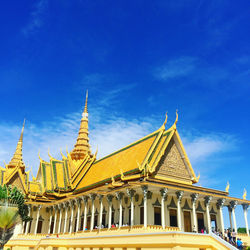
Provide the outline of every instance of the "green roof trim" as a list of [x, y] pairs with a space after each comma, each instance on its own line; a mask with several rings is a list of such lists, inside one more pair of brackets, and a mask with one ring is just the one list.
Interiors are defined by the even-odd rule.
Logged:
[[47, 188], [46, 177], [46, 168], [45, 170], [46, 165], [43, 163], [42, 162], [42, 166], [44, 181], [44, 187]]

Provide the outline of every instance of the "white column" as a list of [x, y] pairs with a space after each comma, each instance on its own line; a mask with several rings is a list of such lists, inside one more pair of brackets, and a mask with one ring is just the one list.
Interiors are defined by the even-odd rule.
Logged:
[[237, 201], [231, 201], [230, 204], [232, 210], [233, 224], [234, 229], [237, 234], [237, 227], [235, 213], [235, 209], [237, 205]]
[[166, 188], [164, 188], [160, 190], [161, 196], [161, 221], [162, 227], [164, 230], [166, 226], [165, 219], [165, 200], [166, 202], [167, 193], [168, 189]]
[[146, 229], [147, 225], [147, 198], [148, 190], [148, 186], [144, 185], [146, 186], [142, 186], [143, 195], [144, 203], [144, 226]]
[[67, 201], [64, 205], [65, 211], [64, 224], [64, 228], [63, 232], [66, 233], [67, 229], [67, 225], [68, 213], [68, 203]]
[[53, 207], [51, 207], [49, 208], [50, 212], [49, 224], [48, 233], [49, 235], [50, 233], [51, 225], [52, 221], [53, 209]]
[[60, 210], [59, 218], [58, 231], [58, 235], [61, 231], [62, 217], [62, 206], [60, 205], [58, 205], [58, 209]]
[[192, 193], [194, 194], [191, 194], [192, 205], [193, 219], [193, 231], [197, 233], [198, 233], [198, 225], [197, 221], [196, 208], [196, 203], [198, 196], [198, 194], [196, 193]]
[[205, 202], [206, 209], [207, 225], [207, 232], [210, 233], [211, 233], [211, 222], [210, 213], [209, 206], [212, 198], [211, 196], [207, 196], [204, 198]]
[[102, 223], [103, 211], [103, 195], [99, 195], [100, 210], [99, 215], [99, 229], [103, 228], [102, 227]]
[[81, 210], [81, 199], [78, 199], [77, 202], [78, 207], [77, 212], [77, 219], [76, 232], [79, 231], [80, 216]]
[[247, 212], [249, 205], [247, 204], [242, 204], [244, 216], [245, 221], [246, 231], [246, 232], [249, 237], [249, 230], [247, 216]]
[[121, 192], [116, 192], [116, 196], [118, 201], [119, 201], [119, 228], [121, 227], [123, 222], [122, 219], [122, 211], [123, 213], [122, 208], [123, 210], [122, 206], [122, 203], [123, 195], [125, 195]]
[[52, 233], [55, 234], [56, 225], [57, 219], [57, 209], [58, 211], [57, 206], [58, 205], [54, 206], [55, 210], [54, 222], [53, 231]]
[[41, 206], [40, 204], [37, 208], [37, 214], [36, 218], [35, 229], [34, 228], [35, 231], [34, 233], [36, 236], [37, 232], [38, 224], [40, 213]]
[[127, 193], [130, 199], [130, 203], [131, 201], [130, 205], [131, 209], [130, 220], [130, 226], [133, 227], [134, 223], [134, 198], [135, 190], [131, 189], [127, 189]]
[[73, 226], [74, 212], [74, 201], [71, 201], [70, 203], [71, 207], [71, 211], [70, 226], [70, 233], [74, 232], [73, 231]]
[[85, 230], [87, 223], [87, 211], [88, 201], [88, 197], [85, 196], [83, 199], [84, 203], [84, 219], [83, 232]]
[[223, 207], [225, 200], [226, 199], [219, 199], [217, 203], [217, 209], [219, 210], [220, 226], [222, 228], [220, 228], [223, 235], [224, 235], [224, 230], [225, 230], [224, 226], [223, 211]]
[[176, 192], [177, 200], [177, 221], [179, 229], [182, 230], [182, 226], [181, 211], [181, 200], [184, 192], [182, 191], [178, 191]]
[[[25, 235], [29, 234], [28, 233], [28, 232], [30, 225], [31, 221], [28, 221], [26, 224]], [[31, 214], [31, 205], [28, 205], [28, 215], [30, 218]]]
[[109, 210], [108, 225], [109, 230], [111, 228], [112, 216], [112, 203], [113, 195], [107, 195], [107, 199], [109, 206]]
[[233, 230], [232, 217], [232, 210], [229, 204], [228, 209], [229, 217], [230, 225], [230, 229]]
[[96, 196], [96, 194], [90, 194], [90, 198], [92, 203], [91, 207], [92, 205], [91, 210], [91, 221], [90, 230], [93, 230], [94, 228], [94, 221], [95, 211], [95, 207], [94, 203]]

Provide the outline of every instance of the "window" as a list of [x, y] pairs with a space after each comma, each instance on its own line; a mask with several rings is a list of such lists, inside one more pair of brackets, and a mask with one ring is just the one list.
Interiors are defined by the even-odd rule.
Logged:
[[154, 207], [154, 224], [157, 225], [161, 225], [161, 208], [159, 207]]
[[144, 206], [140, 207], [140, 224], [144, 224], [144, 207], [142, 207]]
[[169, 210], [170, 218], [170, 226], [175, 227], [179, 226], [177, 224], [177, 210], [175, 209], [171, 209]]

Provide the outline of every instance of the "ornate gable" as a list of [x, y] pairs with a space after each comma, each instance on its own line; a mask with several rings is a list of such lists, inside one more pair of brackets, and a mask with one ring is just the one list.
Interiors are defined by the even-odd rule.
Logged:
[[166, 180], [181, 182], [179, 181], [184, 182], [188, 184], [192, 184], [195, 178], [192, 168], [187, 164], [187, 161], [184, 153], [182, 150], [181, 146], [178, 141], [178, 138], [175, 134], [170, 141], [156, 169], [155, 173], [156, 177], [162, 177], [168, 179]]

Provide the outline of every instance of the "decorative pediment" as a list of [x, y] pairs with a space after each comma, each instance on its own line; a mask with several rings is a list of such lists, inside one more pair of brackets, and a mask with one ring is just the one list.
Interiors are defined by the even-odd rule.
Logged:
[[197, 212], [205, 212], [205, 211], [202, 207], [200, 201], [198, 201], [198, 205], [196, 209]]
[[155, 206], [160, 207], [161, 205], [157, 197], [156, 200], [152, 205]]
[[171, 208], [177, 208], [177, 207], [174, 201], [174, 198], [172, 197], [170, 204], [166, 207]]
[[184, 210], [192, 210], [189, 205], [187, 199], [186, 199], [183, 207], [181, 208]]
[[170, 141], [159, 163], [155, 173], [156, 177], [157, 179], [157, 177], [171, 181], [171, 180], [177, 182], [183, 182], [187, 183], [192, 184], [193, 176], [187, 163], [185, 159], [185, 155], [180, 146], [175, 136], [173, 136], [173, 137]]

